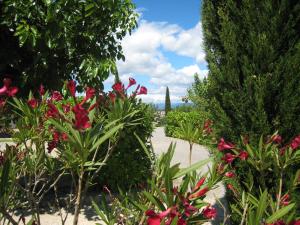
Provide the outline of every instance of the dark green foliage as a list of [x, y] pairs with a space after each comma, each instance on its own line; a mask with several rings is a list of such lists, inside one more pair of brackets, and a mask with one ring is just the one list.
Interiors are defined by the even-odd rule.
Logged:
[[47, 0], [43, 1], [19, 0], [6, 0], [0, 2], [0, 81], [5, 74], [11, 75], [23, 92], [28, 92], [29, 89], [34, 90], [42, 83], [49, 89], [59, 89], [62, 85], [64, 80], [74, 78], [78, 81], [81, 87], [87, 85], [101, 87], [103, 80], [107, 78], [110, 73], [117, 74], [115, 63], [116, 59], [124, 59], [120, 42], [125, 35], [136, 27], [136, 21], [137, 15], [134, 11], [135, 7], [131, 0], [116, 0], [112, 1], [92, 0], [83, 1], [79, 0], [67, 0], [55, 1]]
[[194, 83], [193, 83], [191, 88], [188, 91], [188, 99], [192, 101], [196, 107], [198, 109], [202, 111], [208, 111], [209, 109], [208, 104], [209, 106], [208, 97], [208, 85], [209, 85], [207, 77], [202, 80], [200, 79], [198, 74], [196, 73], [194, 76]]
[[183, 112], [175, 110], [170, 111], [166, 117], [166, 121], [165, 132], [167, 136], [175, 137], [179, 137], [180, 124], [184, 124], [188, 122], [190, 122], [196, 126], [194, 127], [196, 127], [202, 130], [204, 122], [207, 118], [208, 115], [204, 113], [200, 113], [197, 111]]
[[143, 122], [136, 125], [130, 127], [124, 130], [116, 148], [108, 161], [106, 166], [104, 166], [101, 175], [97, 181], [102, 185], [106, 185], [113, 190], [118, 190], [118, 187], [125, 189], [131, 188], [143, 183], [151, 176], [151, 161], [145, 153], [136, 137], [135, 137], [134, 133], [136, 133], [143, 142], [148, 146], [150, 151], [150, 146], [148, 141], [153, 129], [152, 123], [154, 119], [153, 111], [151, 107], [142, 103], [138, 103], [135, 107], [141, 111], [135, 116], [136, 119], [141, 118]]
[[248, 134], [254, 140], [258, 135], [272, 133], [276, 130], [288, 139], [300, 132], [300, 80], [300, 73], [299, 69], [300, 61], [300, 2], [296, 0], [266, 0], [262, 1], [256, 0], [214, 0], [204, 0], [202, 12], [205, 46], [209, 70], [209, 76], [208, 96], [210, 100], [211, 111], [218, 135], [226, 137], [232, 140], [237, 139], [241, 135]]
[[171, 110], [171, 105], [170, 96], [169, 89], [170, 88], [166, 87], [166, 91], [165, 102], [165, 115], [167, 115]]

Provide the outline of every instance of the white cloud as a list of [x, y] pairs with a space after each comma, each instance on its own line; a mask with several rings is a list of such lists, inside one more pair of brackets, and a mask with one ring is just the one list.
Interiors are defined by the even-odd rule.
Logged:
[[[201, 64], [206, 65], [204, 58], [205, 54], [202, 48], [202, 33], [201, 22], [191, 29], [186, 30], [175, 24], [171, 24], [164, 22], [150, 22], [142, 20], [138, 28], [133, 32], [131, 36], [126, 36], [122, 42], [123, 49], [126, 60], [117, 62], [118, 69], [122, 80], [126, 83], [129, 76], [141, 75], [149, 77], [150, 83], [148, 90], [148, 95], [142, 97], [142, 99], [148, 102], [163, 102], [165, 97], [165, 87], [169, 86], [171, 97], [171, 101], [176, 102], [181, 101], [181, 97], [186, 94], [186, 90], [192, 83], [194, 79], [193, 76], [195, 73], [199, 73], [201, 78], [207, 75], [207, 70], [201, 70], [199, 66]], [[171, 52], [177, 55], [193, 58], [196, 62], [192, 65], [188, 65], [181, 68], [177, 69], [168, 61], [162, 50]], [[110, 78], [104, 83], [111, 85], [114, 78]]]
[[199, 22], [194, 28], [187, 30], [181, 30], [173, 35], [171, 36], [165, 36], [162, 40], [162, 44], [165, 49], [175, 52], [180, 55], [185, 56], [191, 57], [195, 58], [198, 63], [205, 63], [205, 54], [203, 50], [203, 37], [201, 23]]

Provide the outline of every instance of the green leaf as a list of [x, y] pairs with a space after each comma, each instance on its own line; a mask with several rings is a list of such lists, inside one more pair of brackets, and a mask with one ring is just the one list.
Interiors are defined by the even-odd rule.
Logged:
[[107, 220], [107, 216], [104, 214], [102, 210], [100, 210], [100, 209], [97, 204], [96, 204], [94, 200], [92, 200], [92, 204], [94, 209], [96, 213], [101, 219], [105, 224], [109, 224], [109, 221]]
[[108, 131], [95, 142], [90, 150], [91, 151], [95, 150], [97, 148], [108, 139], [113, 135], [119, 130], [122, 128], [123, 128], [123, 124], [119, 124]]
[[284, 216], [294, 208], [295, 204], [296, 203], [291, 203], [293, 204], [288, 204], [290, 205], [283, 207], [285, 208], [282, 208], [277, 211], [266, 220], [267, 223], [272, 223], [278, 220], [279, 219], [283, 218]]
[[143, 193], [147, 199], [151, 202], [162, 211], [166, 210], [165, 209], [165, 208], [161, 201], [150, 193], [146, 191], [143, 191]]
[[172, 223], [169, 225], [176, 225], [178, 221], [178, 216], [175, 216], [177, 217], [173, 218]]
[[145, 144], [139, 137], [135, 132], [134, 134], [135, 136], [139, 142], [142, 148], [146, 154], [149, 159], [152, 160], [152, 159], [151, 155], [149, 151], [145, 145]]
[[138, 203], [132, 199], [129, 198], [128, 201], [137, 209], [143, 212], [145, 212], [148, 208], [147, 207], [143, 205]]
[[261, 196], [259, 202], [256, 215], [256, 220], [259, 224], [259, 220], [260, 222], [262, 218], [267, 207], [267, 203], [268, 193], [266, 189]]
[[212, 160], [210, 159], [212, 158], [208, 158], [208, 159], [203, 160], [196, 163], [195, 163], [189, 167], [182, 169], [172, 178], [175, 179], [176, 179], [185, 175], [191, 172], [196, 170], [205, 165]]

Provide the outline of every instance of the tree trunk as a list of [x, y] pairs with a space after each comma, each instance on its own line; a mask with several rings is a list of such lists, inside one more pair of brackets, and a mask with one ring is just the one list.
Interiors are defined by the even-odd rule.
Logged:
[[82, 167], [81, 170], [78, 183], [77, 198], [76, 196], [75, 210], [74, 214], [73, 225], [77, 225], [78, 223], [79, 215], [81, 207], [82, 195], [83, 181], [84, 171]]
[[189, 164], [191, 167], [192, 161], [192, 151], [193, 143], [189, 143], [190, 147], [189, 151], [190, 149], [189, 156]]

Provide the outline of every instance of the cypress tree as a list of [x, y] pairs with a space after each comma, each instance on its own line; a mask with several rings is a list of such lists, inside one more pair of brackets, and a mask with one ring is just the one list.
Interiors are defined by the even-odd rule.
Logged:
[[170, 88], [166, 87], [166, 91], [165, 102], [165, 114], [166, 116], [168, 112], [171, 111], [171, 103], [170, 98], [169, 89]]
[[209, 76], [208, 96], [210, 100], [210, 109], [219, 135], [233, 140], [247, 134], [254, 138], [263, 134], [269, 134], [277, 130], [287, 139], [300, 132], [300, 74], [299, 70], [300, 60], [300, 0], [203, 0], [202, 11], [202, 18], [206, 56], [209, 69]]

